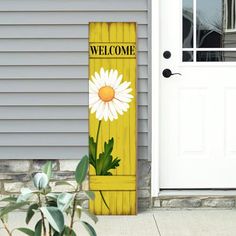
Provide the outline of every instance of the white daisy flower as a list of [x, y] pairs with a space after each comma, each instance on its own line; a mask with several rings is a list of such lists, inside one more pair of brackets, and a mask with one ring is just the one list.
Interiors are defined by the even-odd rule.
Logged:
[[129, 104], [133, 97], [130, 93], [133, 90], [129, 87], [131, 83], [126, 81], [122, 82], [123, 75], [119, 75], [117, 70], [110, 69], [110, 71], [106, 70], [106, 72], [102, 67], [100, 70], [100, 74], [96, 72], [92, 76], [92, 80], [89, 81], [89, 108], [91, 109], [91, 113], [96, 113], [96, 119], [100, 120], [104, 119], [106, 122], [109, 118], [111, 122], [112, 121], [118, 118], [118, 114], [123, 115], [129, 108]]

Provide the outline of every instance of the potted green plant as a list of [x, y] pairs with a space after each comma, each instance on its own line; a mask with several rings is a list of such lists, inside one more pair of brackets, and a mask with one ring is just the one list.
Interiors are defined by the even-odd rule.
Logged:
[[[10, 236], [12, 236], [19, 231], [29, 236], [77, 236], [77, 230], [74, 229], [74, 225], [75, 221], [79, 221], [85, 228], [90, 236], [96, 236], [96, 233], [93, 227], [87, 222], [81, 219], [81, 215], [84, 213], [90, 217], [96, 224], [98, 218], [87, 210], [87, 209], [83, 207], [83, 202], [87, 199], [94, 200], [94, 193], [90, 191], [86, 191], [82, 190], [82, 184], [86, 178], [89, 165], [89, 158], [85, 155], [79, 163], [75, 171], [75, 176], [76, 184], [75, 186], [69, 182], [65, 181], [57, 181], [55, 185], [70, 185], [74, 190], [70, 192], [53, 193], [50, 184], [52, 176], [52, 162], [48, 162], [42, 167], [42, 171], [33, 176], [34, 189], [26, 188], [22, 188], [20, 196], [10, 196], [1, 200], [8, 204], [0, 210], [0, 219], [6, 232]], [[35, 225], [33, 229], [23, 227], [10, 230], [7, 223], [7, 215], [11, 212], [23, 208], [27, 207], [25, 222], [28, 224], [34, 216], [38, 214], [40, 216], [40, 220]], [[67, 226], [65, 222], [65, 217], [69, 217], [69, 223]], [[85, 194], [86, 198], [80, 196]]]

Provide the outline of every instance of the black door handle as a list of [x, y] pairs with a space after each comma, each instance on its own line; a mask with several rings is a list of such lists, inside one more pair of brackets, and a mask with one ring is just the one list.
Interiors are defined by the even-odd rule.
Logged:
[[162, 73], [162, 75], [166, 78], [168, 78], [172, 76], [173, 75], [181, 75], [181, 73], [171, 73], [173, 72], [169, 69], [164, 69]]

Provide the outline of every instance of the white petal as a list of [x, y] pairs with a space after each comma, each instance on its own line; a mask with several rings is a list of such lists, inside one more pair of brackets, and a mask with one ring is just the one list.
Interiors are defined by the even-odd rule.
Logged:
[[89, 92], [98, 92], [98, 88], [97, 87], [93, 82], [89, 80]]
[[119, 94], [115, 94], [115, 98], [122, 102], [128, 103], [131, 102], [131, 99], [126, 97]]
[[109, 102], [108, 105], [109, 105], [109, 109], [114, 118], [115, 119], [119, 118], [118, 117], [116, 110], [113, 104], [113, 102]]
[[107, 113], [109, 113], [108, 104], [109, 103], [105, 103], [105, 107], [103, 117], [104, 115], [104, 120], [107, 121], [108, 119], [109, 114]]
[[100, 89], [102, 87], [102, 83], [100, 82], [100, 78], [99, 76], [99, 80], [93, 76], [92, 77], [92, 81], [95, 85], [97, 88], [98, 89]]
[[119, 107], [121, 110], [126, 112], [128, 110], [129, 106], [127, 103], [122, 102], [118, 100], [116, 100], [116, 101], [119, 106]]
[[97, 94], [93, 95], [94, 94], [89, 94], [89, 104], [90, 106], [94, 104], [95, 103], [100, 100], [100, 99]]
[[113, 88], [116, 89], [119, 85], [123, 77], [123, 75], [120, 75], [116, 80], [113, 85]]
[[128, 93], [132, 92], [132, 88], [129, 88], [122, 91], [118, 91], [120, 90], [116, 89], [117, 92], [124, 93]]
[[98, 82], [100, 86], [104, 86], [105, 85], [105, 81], [104, 78], [102, 78], [96, 71], [95, 73], [95, 77], [97, 81], [97, 84]]
[[120, 104], [121, 102], [115, 99], [112, 100], [112, 101], [115, 108], [117, 112], [121, 115], [123, 115], [123, 110], [121, 105]]
[[124, 82], [114, 89], [118, 90], [116, 91], [121, 91], [125, 90], [130, 86], [131, 82], [125, 82], [127, 81]]
[[133, 95], [132, 95], [128, 93], [116, 93], [117, 95], [127, 98], [133, 98]]
[[112, 121], [114, 120], [114, 119], [112, 114], [110, 110], [108, 110], [108, 116], [111, 122]]
[[91, 112], [92, 114], [98, 110], [98, 108], [102, 102], [100, 99], [99, 101], [98, 101], [92, 105]]
[[96, 118], [100, 120], [104, 117], [103, 116], [105, 108], [105, 103], [103, 102], [101, 102], [97, 110], [96, 114]]

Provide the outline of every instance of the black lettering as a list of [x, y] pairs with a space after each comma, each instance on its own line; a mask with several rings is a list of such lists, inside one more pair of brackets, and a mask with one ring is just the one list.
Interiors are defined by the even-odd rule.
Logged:
[[121, 50], [120, 46], [116, 46], [115, 49], [115, 51], [116, 55], [120, 55], [121, 54]]
[[135, 56], [136, 52], [136, 46], [134, 45], [132, 46], [130, 46], [130, 55]]
[[95, 54], [96, 55], [98, 51], [98, 47], [96, 46], [90, 46], [90, 50], [91, 50], [93, 56]]

